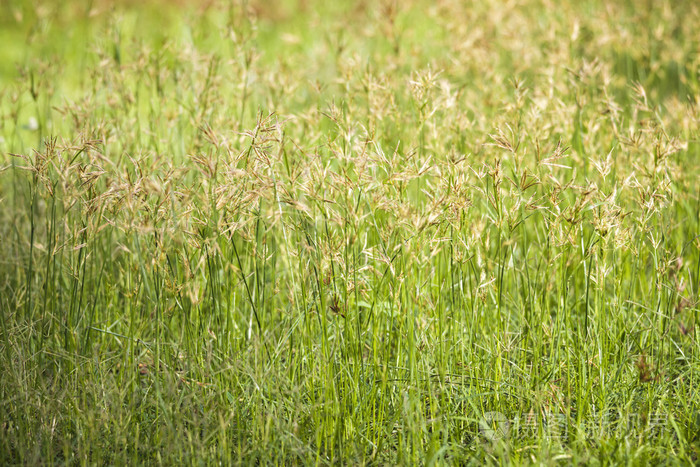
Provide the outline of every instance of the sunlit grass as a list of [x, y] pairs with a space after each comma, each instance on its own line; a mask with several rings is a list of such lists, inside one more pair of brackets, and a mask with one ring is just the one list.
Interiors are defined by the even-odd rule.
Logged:
[[284, 2], [273, 9], [266, 2], [150, 4], [0, 4], [0, 39], [9, 38], [0, 49], [0, 333], [0, 458], [6, 463], [198, 463], [359, 464], [591, 462], [698, 462], [697, 321], [700, 262], [698, 6], [691, 2], [656, 2], [645, 5], [587, 1], [558, 4], [526, 0], [512, 3], [414, 2]]

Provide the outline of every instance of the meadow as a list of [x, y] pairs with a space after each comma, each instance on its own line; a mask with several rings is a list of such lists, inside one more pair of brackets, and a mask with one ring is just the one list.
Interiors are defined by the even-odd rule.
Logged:
[[690, 464], [700, 462], [700, 350], [698, 343], [700, 268], [700, 7], [695, 1], [530, 0], [282, 1], [2, 1], [0, 6], [0, 464], [94, 465], [99, 464], [232, 465]]

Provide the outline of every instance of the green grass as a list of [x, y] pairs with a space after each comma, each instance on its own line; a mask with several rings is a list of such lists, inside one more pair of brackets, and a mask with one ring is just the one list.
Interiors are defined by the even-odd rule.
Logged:
[[700, 282], [699, 7], [693, 2], [542, 2], [315, 2], [269, 4], [265, 2], [147, 4], [0, 2], [0, 435], [0, 461], [4, 464], [476, 464], [599, 464], [696, 463], [700, 454], [700, 368], [697, 323]]

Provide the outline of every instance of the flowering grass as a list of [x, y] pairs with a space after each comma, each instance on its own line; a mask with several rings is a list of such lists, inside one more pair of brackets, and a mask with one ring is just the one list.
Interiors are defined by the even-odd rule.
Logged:
[[8, 2], [0, 3], [0, 224], [0, 460], [6, 464], [270, 464], [697, 463], [700, 451], [699, 349], [696, 330], [700, 282], [700, 35], [700, 7], [694, 2], [513, 1], [299, 2], [263, 2]]

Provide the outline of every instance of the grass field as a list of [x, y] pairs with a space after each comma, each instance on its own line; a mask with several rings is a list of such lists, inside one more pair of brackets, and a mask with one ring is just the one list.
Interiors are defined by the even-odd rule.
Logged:
[[509, 2], [415, 1], [146, 2], [0, 2], [0, 464], [320, 464], [687, 464], [700, 462], [700, 347], [698, 343], [700, 268], [700, 7], [695, 1], [514, 0]]

